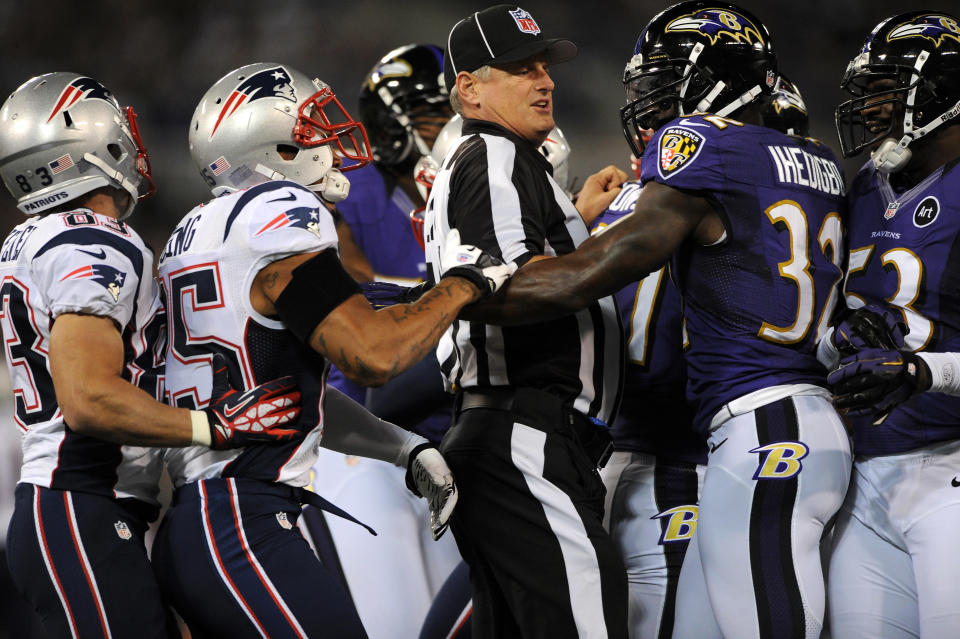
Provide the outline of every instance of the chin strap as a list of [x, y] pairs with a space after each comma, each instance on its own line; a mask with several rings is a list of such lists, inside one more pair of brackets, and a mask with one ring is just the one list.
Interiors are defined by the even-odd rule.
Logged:
[[[344, 200], [349, 193], [350, 185], [349, 180], [337, 169], [329, 169], [322, 179], [313, 184], [303, 185], [308, 189], [317, 194], [328, 202], [335, 203]], [[257, 164], [254, 170], [264, 176], [270, 181], [288, 179], [284, 174], [262, 164]]]
[[[960, 100], [948, 110], [923, 127], [914, 129], [911, 125], [911, 131], [903, 135], [898, 142], [893, 138], [888, 138], [883, 141], [878, 148], [871, 153], [871, 159], [876, 169], [885, 173], [894, 173], [904, 168], [912, 157], [912, 152], [907, 148], [911, 143], [924, 137], [946, 122], [960, 115]], [[906, 131], [907, 126], [905, 117], [904, 127]]]
[[138, 186], [128, 179], [119, 171], [112, 168], [101, 159], [91, 153], [84, 153], [83, 159], [100, 169], [107, 177], [120, 184], [130, 195], [130, 200], [127, 206], [118, 219], [124, 219], [131, 214], [139, 197]]
[[316, 183], [311, 185], [306, 185], [308, 189], [318, 194], [325, 200], [332, 203], [340, 202], [348, 196], [350, 188], [349, 180], [337, 169], [329, 169], [322, 179]]
[[762, 93], [762, 88], [758, 85], [756, 85], [742, 94], [735, 100], [716, 112], [716, 115], [723, 117], [731, 114], [741, 107], [751, 103]]
[[[913, 122], [913, 112], [919, 81], [908, 93], [904, 111], [904, 119], [903, 126], [904, 134], [898, 141], [893, 138], [886, 138], [871, 154], [871, 160], [876, 170], [885, 173], [894, 173], [903, 169], [913, 156], [908, 146], [913, 142], [926, 136], [946, 122], [960, 115], [960, 100], [949, 109], [923, 127], [915, 128]], [[929, 57], [929, 52], [923, 51], [918, 55], [914, 66], [915, 72], [918, 78], [922, 67]]]

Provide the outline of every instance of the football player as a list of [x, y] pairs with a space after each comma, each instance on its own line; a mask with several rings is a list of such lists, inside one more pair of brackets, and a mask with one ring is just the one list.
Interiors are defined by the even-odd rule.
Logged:
[[[15, 398], [14, 419], [22, 434], [23, 462], [8, 539], [10, 571], [16, 585], [38, 612], [50, 637], [174, 637], [148, 559], [143, 536], [159, 510], [160, 450], [144, 447], [202, 445], [203, 450], [246, 445], [252, 442], [289, 441], [300, 436], [290, 423], [299, 415], [298, 396], [289, 377], [240, 394], [228, 385], [224, 370], [215, 374], [209, 403], [189, 410], [162, 405], [165, 318], [153, 276], [153, 253], [125, 221], [139, 201], [155, 189], [132, 107], [121, 108], [110, 90], [91, 77], [60, 71], [32, 78], [11, 93], [0, 110], [0, 177], [28, 219], [9, 233], [0, 252], [0, 281], [6, 360]], [[200, 374], [210, 386], [210, 369]]]
[[188, 213], [173, 232], [160, 259], [159, 271], [171, 316], [166, 373], [169, 399], [178, 406], [202, 405], [211, 391], [201, 373], [214, 355], [225, 359], [230, 379], [243, 388], [280, 370], [294, 374], [304, 398], [299, 426], [305, 439], [270, 448], [255, 445], [221, 455], [194, 448], [167, 451], [166, 460], [176, 491], [155, 543], [154, 557], [160, 583], [190, 627], [197, 635], [364, 636], [363, 626], [348, 595], [331, 569], [323, 567], [296, 526], [303, 502], [348, 517], [316, 494], [305, 491], [319, 446], [405, 466], [408, 486], [429, 499], [433, 535], [442, 535], [456, 499], [456, 489], [442, 456], [423, 438], [373, 417], [346, 396], [324, 386], [329, 361], [355, 382], [370, 386], [384, 383], [432, 352], [441, 334], [462, 307], [496, 290], [512, 270], [471, 247], [450, 244], [445, 277], [416, 303], [374, 311], [339, 261], [334, 221], [324, 202], [342, 202], [351, 185], [338, 167], [351, 171], [370, 161], [365, 129], [347, 113], [329, 86], [284, 64], [256, 63], [229, 72], [206, 92], [194, 113], [189, 132], [190, 152], [216, 198]]
[[[642, 31], [624, 75], [628, 104], [620, 111], [626, 137], [636, 156], [643, 157], [641, 190], [632, 213], [570, 254], [525, 265], [489, 305], [468, 312], [501, 318], [564, 315], [657, 269], [670, 259], [682, 295], [689, 346], [687, 350], [688, 399], [697, 405], [692, 427], [709, 441], [708, 466], [702, 489], [695, 543], [683, 562], [699, 562], [722, 635], [741, 638], [778, 636], [819, 637], [824, 615], [824, 585], [818, 546], [825, 525], [840, 506], [850, 474], [850, 448], [841, 420], [832, 405], [823, 369], [814, 354], [818, 335], [826, 330], [841, 273], [842, 252], [843, 177], [838, 161], [827, 148], [761, 125], [765, 98], [776, 89], [778, 66], [769, 32], [756, 17], [735, 5], [694, 0], [676, 4], [657, 15]], [[641, 140], [646, 130], [655, 131], [648, 145]]]
[[[411, 208], [423, 205], [411, 169], [424, 154], [428, 154], [439, 131], [451, 115], [447, 93], [440, 81], [443, 50], [431, 44], [411, 44], [392, 49], [376, 62], [364, 78], [359, 99], [359, 117], [370, 138], [372, 162], [350, 173], [351, 195], [336, 205], [335, 217], [342, 262], [349, 273], [360, 282], [389, 282], [412, 286], [424, 280], [425, 257], [406, 217]], [[373, 637], [415, 636], [437, 590], [460, 559], [451, 535], [435, 541], [421, 523], [426, 514], [426, 503], [412, 495], [405, 486], [403, 469], [384, 462], [321, 450], [313, 472], [325, 495], [387, 535], [357, 535], [353, 525], [343, 519], [309, 511], [303, 519], [317, 544], [331, 544], [369, 636]], [[429, 356], [383, 386], [368, 389], [348, 379], [334, 366], [327, 382], [367, 406], [373, 413], [438, 443], [451, 420], [452, 396], [444, 392], [438, 361]]]
[[[694, 409], [685, 399], [686, 367], [683, 357], [683, 321], [680, 294], [665, 265], [644, 278], [619, 290], [615, 296], [627, 336], [627, 357], [623, 398], [619, 414], [611, 429], [615, 451], [601, 472], [607, 491], [603, 521], [623, 556], [629, 582], [629, 629], [631, 637], [670, 637], [674, 626], [674, 607], [680, 570], [687, 547], [697, 527], [697, 505], [708, 453], [703, 438], [692, 430]], [[621, 193], [595, 221], [591, 230], [596, 236], [631, 213], [643, 187], [638, 179], [624, 184]], [[703, 625], [702, 615], [696, 622]]]
[[844, 293], [849, 307], [871, 306], [894, 318], [891, 344], [884, 348], [863, 348], [830, 374], [839, 406], [847, 408], [856, 454], [853, 482], [837, 521], [829, 573], [829, 617], [834, 636], [853, 639], [882, 636], [941, 638], [956, 636], [960, 623], [960, 588], [955, 577], [960, 567], [953, 532], [960, 510], [960, 323], [957, 280], [960, 270], [956, 249], [960, 238], [960, 24], [958, 16], [936, 11], [908, 11], [879, 22], [848, 66], [841, 85], [851, 97], [836, 108], [836, 122], [843, 152], [849, 158], [869, 149], [870, 155], [849, 189], [849, 259]]

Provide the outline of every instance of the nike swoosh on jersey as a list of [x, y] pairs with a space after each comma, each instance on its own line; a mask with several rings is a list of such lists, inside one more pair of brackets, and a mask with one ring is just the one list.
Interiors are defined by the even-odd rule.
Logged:
[[714, 452], [728, 440], [728, 438], [725, 438], [725, 439], [716, 444], [712, 445], [710, 448], [710, 452], [712, 453]]
[[957, 480], [957, 477], [954, 477], [951, 481], [951, 485], [954, 487], [960, 487], [960, 481]]
[[284, 201], [294, 201], [297, 197], [294, 192], [288, 191], [286, 197], [281, 197], [270, 200], [267, 202], [270, 203]]
[[101, 248], [99, 251], [91, 251], [77, 248], [76, 250], [96, 258], [99, 259], [105, 259], [106, 255], [105, 250]]

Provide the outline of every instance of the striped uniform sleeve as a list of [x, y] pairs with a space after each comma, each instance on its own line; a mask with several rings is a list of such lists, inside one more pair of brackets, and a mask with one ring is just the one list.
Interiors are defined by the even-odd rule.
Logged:
[[537, 179], [522, 162], [517, 162], [516, 149], [513, 143], [501, 137], [483, 135], [465, 145], [464, 155], [454, 168], [449, 199], [450, 223], [460, 231], [462, 242], [474, 245], [502, 259], [522, 265], [534, 256], [543, 254], [545, 229], [541, 214], [543, 207], [536, 200]]

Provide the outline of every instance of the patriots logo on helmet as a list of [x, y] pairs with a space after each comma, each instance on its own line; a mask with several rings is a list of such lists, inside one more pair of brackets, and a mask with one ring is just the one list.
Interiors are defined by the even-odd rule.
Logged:
[[260, 228], [255, 234], [255, 236], [282, 228], [292, 227], [301, 228], [309, 231], [318, 237], [321, 237], [319, 226], [319, 213], [320, 211], [318, 207], [298, 207], [286, 211], [275, 217]]
[[52, 111], [47, 120], [48, 123], [61, 112], [69, 108], [80, 100], [97, 99], [107, 102], [119, 110], [112, 93], [103, 85], [90, 77], [80, 77], [71, 82], [61, 93]]
[[211, 139], [221, 123], [232, 115], [243, 105], [258, 99], [272, 97], [281, 98], [296, 103], [297, 98], [290, 74], [281, 66], [264, 70], [244, 78], [231, 92], [229, 96], [225, 101], [210, 135]]
[[938, 47], [948, 38], [960, 43], [960, 26], [952, 17], [936, 14], [929, 14], [916, 17], [910, 21], [897, 26], [887, 34], [886, 39], [888, 41], [918, 37], [929, 39]]
[[678, 17], [667, 24], [665, 32], [684, 31], [693, 31], [709, 38], [710, 44], [714, 44], [724, 36], [735, 42], [743, 42], [748, 44], [759, 43], [764, 43], [762, 32], [753, 22], [744, 16], [730, 9], [714, 8], [708, 8]]
[[119, 301], [120, 289], [123, 287], [127, 274], [113, 267], [103, 264], [94, 264], [81, 267], [67, 274], [60, 281], [89, 279], [103, 286], [111, 295], [116, 303]]

